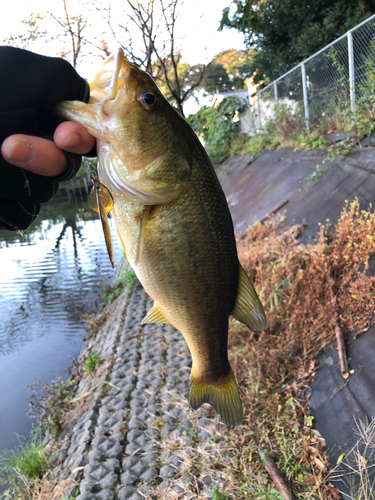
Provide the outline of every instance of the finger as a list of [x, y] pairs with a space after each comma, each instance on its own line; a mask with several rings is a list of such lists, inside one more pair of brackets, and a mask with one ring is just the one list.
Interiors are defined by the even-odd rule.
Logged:
[[88, 153], [93, 147], [95, 142], [95, 138], [81, 125], [77, 123], [69, 121], [67, 121], [60, 124], [56, 129], [54, 135], [54, 141], [57, 146], [62, 149], [71, 152], [71, 153], [82, 154]]
[[51, 177], [55, 177], [62, 174], [66, 169], [68, 165], [68, 161], [62, 150], [57, 147], [53, 141], [37, 137], [19, 134], [15, 134], [7, 138], [3, 143], [1, 147], [1, 152], [5, 160], [11, 164], [25, 169], [40, 175]]

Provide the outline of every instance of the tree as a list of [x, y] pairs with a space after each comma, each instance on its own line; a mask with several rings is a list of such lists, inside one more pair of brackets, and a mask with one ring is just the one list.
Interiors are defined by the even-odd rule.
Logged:
[[7, 37], [3, 40], [4, 44], [25, 49], [29, 46], [30, 42], [31, 43], [47, 34], [47, 30], [45, 28], [41, 28], [40, 25], [43, 21], [44, 18], [38, 13], [31, 12], [28, 18], [21, 21], [26, 31], [15, 35], [11, 35]]
[[256, 72], [255, 82], [263, 81], [265, 76], [270, 80], [277, 78], [297, 64], [323, 47], [375, 12], [375, 0], [246, 0], [232, 0], [236, 9], [233, 13], [230, 7], [224, 9], [219, 30], [227, 27], [236, 29], [244, 34], [247, 47], [257, 51], [250, 68]]
[[192, 65], [182, 62], [182, 57], [181, 53], [176, 53], [173, 58], [167, 56], [161, 59], [157, 59], [153, 65], [153, 76], [164, 95], [170, 100], [175, 103], [179, 112], [184, 116], [183, 105], [189, 97], [193, 95], [195, 91], [200, 88], [206, 70], [208, 66], [200, 64]]
[[88, 22], [86, 17], [85, 17], [80, 13], [76, 16], [70, 16], [68, 11], [67, 0], [62, 0], [65, 17], [61, 18], [54, 15], [53, 13], [49, 12], [49, 14], [54, 21], [62, 28], [65, 35], [69, 37], [70, 43], [70, 48], [67, 50], [65, 49], [58, 54], [65, 59], [70, 53], [73, 67], [76, 68], [82, 48], [82, 44], [84, 40], [83, 35], [83, 31], [86, 27]]
[[226, 70], [222, 64], [213, 61], [210, 66], [206, 69], [204, 77], [202, 83], [206, 95], [221, 92], [229, 91], [234, 90], [228, 74]]
[[219, 53], [214, 57], [206, 71], [201, 85], [208, 94], [226, 91], [232, 91], [245, 89], [247, 81], [253, 74], [252, 63], [255, 52], [252, 50], [242, 50], [230, 49]]
[[[53, 4], [54, 11], [48, 11], [43, 17], [38, 13], [31, 12], [25, 20], [21, 20], [23, 27], [20, 34], [8, 36], [4, 41], [7, 44], [25, 49], [35, 44], [37, 47], [39, 42], [47, 43], [55, 42], [49, 46], [53, 49], [53, 53], [69, 60], [75, 68], [84, 55], [94, 55], [103, 58], [109, 56], [109, 50], [102, 32], [102, 34], [97, 35], [97, 30], [90, 29], [91, 27], [88, 17], [92, 10], [89, 4], [89, 0], [82, 0], [68, 3], [68, 0], [62, 0], [58, 3]], [[57, 29], [53, 29], [52, 22]]]
[[[112, 16], [111, 5], [108, 9], [108, 23], [115, 39], [129, 59], [140, 68], [146, 71], [153, 77], [153, 60], [155, 39], [159, 28], [159, 20], [155, 20], [154, 9], [154, 0], [150, 0], [146, 2], [137, 1], [134, 3], [129, 0], [127, 0], [128, 8], [131, 8], [126, 13], [127, 23], [117, 22], [117, 29], [112, 23]], [[136, 35], [137, 40], [134, 44], [134, 31]], [[118, 34], [118, 28], [122, 29]]]
[[[99, 0], [93, 4], [91, 0], [59, 0], [43, 19], [38, 14], [30, 21], [24, 21], [30, 31], [17, 41], [24, 46], [39, 39], [58, 41], [60, 45], [54, 44], [59, 55], [70, 60], [75, 68], [84, 55], [93, 54], [103, 58], [109, 55], [108, 44], [112, 35], [121, 47], [131, 62], [150, 73], [154, 78], [168, 99], [174, 103], [179, 112], [183, 115], [183, 106], [186, 101], [200, 86], [207, 66], [203, 64], [190, 65], [183, 61], [176, 29], [180, 0], [127, 0], [123, 3], [127, 6], [125, 23], [120, 21], [121, 15], [112, 16], [112, 7], [104, 7]], [[97, 35], [97, 26], [104, 21], [106, 30]], [[53, 20], [58, 29], [53, 31], [47, 24]], [[92, 22], [94, 14], [100, 13], [99, 22]], [[43, 22], [46, 29], [41, 30], [39, 24]], [[108, 17], [108, 24], [104, 18]], [[60, 6], [60, 12], [56, 11]]]
[[104, 32], [98, 34], [98, 23], [94, 21], [92, 25], [92, 15], [94, 10], [99, 11], [100, 9], [97, 3], [93, 6], [89, 0], [76, 0], [69, 3], [68, 0], [61, 0], [63, 9], [63, 16], [59, 16], [50, 11], [48, 13], [60, 29], [56, 36], [64, 43], [64, 49], [57, 53], [62, 57], [69, 59], [74, 67], [76, 68], [78, 61], [85, 56], [95, 56], [104, 59], [110, 55], [109, 48], [107, 42], [108, 34]]
[[[201, 84], [206, 67], [204, 64], [190, 65], [183, 62], [181, 52], [177, 46], [176, 25], [178, 14], [178, 6], [179, 0], [169, 0], [169, 4], [163, 0], [127, 0], [128, 9], [127, 14], [127, 24], [118, 23], [116, 27], [110, 22], [113, 35], [131, 61], [151, 74], [167, 97], [175, 104], [179, 112], [184, 116], [183, 106], [186, 101]], [[141, 42], [137, 44], [137, 38]], [[121, 29], [119, 34], [117, 28]]]

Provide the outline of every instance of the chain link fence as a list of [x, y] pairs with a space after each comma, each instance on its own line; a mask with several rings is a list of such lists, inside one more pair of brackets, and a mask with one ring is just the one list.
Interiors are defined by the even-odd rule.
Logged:
[[268, 120], [276, 117], [277, 105], [287, 108], [294, 114], [299, 113], [305, 117], [307, 130], [317, 126], [334, 127], [347, 117], [352, 120], [353, 113], [361, 106], [365, 106], [375, 95], [375, 14], [316, 53], [256, 93], [256, 118], [254, 122], [258, 130], [264, 129], [264, 125]]

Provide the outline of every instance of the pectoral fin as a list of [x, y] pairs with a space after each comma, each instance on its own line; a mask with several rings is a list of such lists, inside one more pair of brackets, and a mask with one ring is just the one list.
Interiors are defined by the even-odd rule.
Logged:
[[140, 260], [142, 256], [143, 247], [145, 235], [145, 231], [148, 218], [150, 213], [151, 207], [151, 206], [146, 205], [143, 212], [140, 227], [137, 250], [136, 263], [137, 264]]
[[156, 323], [169, 323], [171, 322], [167, 319], [157, 303], [155, 302], [153, 306], [149, 311], [142, 321], [141, 324]]
[[130, 257], [124, 243], [120, 233], [118, 230], [118, 235], [123, 248], [124, 252], [129, 263], [131, 266], [131, 262]]
[[234, 318], [248, 326], [251, 330], [256, 332], [261, 331], [266, 328], [266, 316], [263, 307], [251, 282], [242, 266], [239, 263], [239, 276], [237, 294], [235, 304], [232, 313], [231, 313]]

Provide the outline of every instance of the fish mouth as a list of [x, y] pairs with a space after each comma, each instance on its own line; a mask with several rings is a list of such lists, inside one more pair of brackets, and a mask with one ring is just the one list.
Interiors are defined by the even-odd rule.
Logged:
[[125, 56], [123, 51], [120, 47], [116, 54], [114, 64], [114, 68], [112, 77], [106, 98], [102, 102], [103, 106], [108, 101], [115, 99], [118, 91], [118, 83], [122, 78], [125, 82], [129, 75], [132, 65]]
[[93, 79], [89, 82], [90, 92], [90, 97], [92, 97], [103, 104], [108, 101], [115, 100], [118, 89], [118, 82], [123, 79], [126, 80], [133, 65], [129, 61], [124, 54], [123, 50], [119, 48], [116, 53], [110, 56], [103, 64], [100, 70], [94, 74]]

